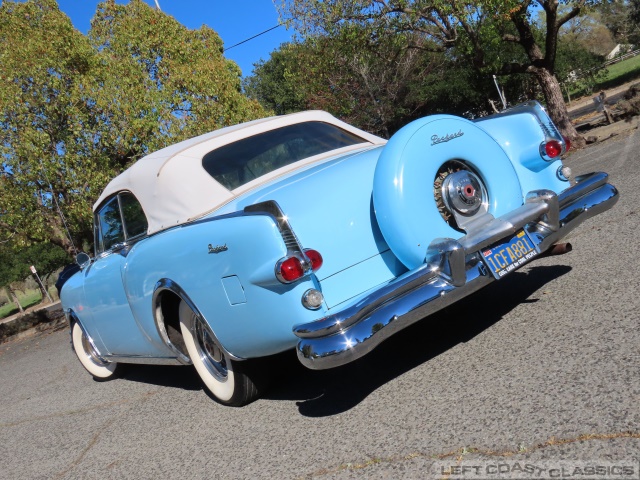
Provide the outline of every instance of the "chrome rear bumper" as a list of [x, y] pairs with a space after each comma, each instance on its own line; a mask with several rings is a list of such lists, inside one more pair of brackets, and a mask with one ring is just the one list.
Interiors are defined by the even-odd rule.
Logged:
[[478, 290], [494, 280], [480, 259], [478, 251], [507, 237], [524, 228], [539, 239], [540, 252], [544, 252], [584, 221], [611, 208], [618, 201], [618, 193], [615, 187], [607, 183], [608, 175], [604, 173], [590, 173], [576, 178], [576, 184], [558, 195], [549, 190], [537, 190], [528, 194], [524, 205], [497, 219], [487, 214], [476, 228], [460, 239], [437, 239], [428, 247], [425, 264], [397, 278], [368, 295], [350, 307], [316, 321], [295, 326], [294, 332], [300, 339], [297, 346], [297, 355], [302, 364], [311, 369], [328, 369], [349, 363], [363, 356], [396, 332]]

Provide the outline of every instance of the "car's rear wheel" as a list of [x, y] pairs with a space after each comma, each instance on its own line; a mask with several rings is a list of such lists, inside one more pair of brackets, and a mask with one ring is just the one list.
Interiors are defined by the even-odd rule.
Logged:
[[95, 379], [100, 381], [109, 380], [118, 376], [121, 370], [121, 365], [115, 362], [109, 362], [101, 358], [91, 340], [85, 333], [77, 321], [72, 328], [72, 345], [77, 356], [83, 366]]
[[189, 355], [197, 371], [205, 386], [220, 403], [231, 406], [241, 406], [249, 403], [258, 398], [262, 390], [264, 378], [260, 378], [260, 372], [254, 368], [253, 364], [247, 361], [234, 361], [222, 347], [207, 323], [189, 307], [186, 302], [181, 301], [179, 309], [180, 325], [185, 345]]

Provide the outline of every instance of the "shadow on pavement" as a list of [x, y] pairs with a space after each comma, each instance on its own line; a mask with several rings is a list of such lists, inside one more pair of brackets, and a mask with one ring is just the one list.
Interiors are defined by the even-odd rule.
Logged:
[[127, 380], [161, 386], [179, 388], [186, 390], [194, 391], [204, 389], [198, 375], [194, 368], [181, 366], [151, 365], [125, 365], [125, 369], [121, 377]]
[[318, 417], [338, 414], [351, 409], [382, 385], [450, 349], [456, 345], [470, 340], [494, 324], [521, 303], [538, 301], [528, 298], [547, 283], [568, 273], [572, 269], [567, 266], [538, 266], [530, 269], [527, 273], [517, 272], [510, 275], [509, 281], [495, 282], [473, 295], [429, 317], [398, 333], [361, 359], [346, 366], [324, 371], [309, 371], [296, 360], [294, 351], [277, 359], [278, 365], [275, 369], [279, 377], [265, 397], [272, 400], [298, 400], [299, 411], [303, 416]]
[[[506, 314], [522, 303], [538, 301], [528, 298], [547, 283], [568, 273], [572, 268], [558, 265], [533, 267], [527, 272], [515, 272], [509, 276], [509, 281], [495, 282], [473, 295], [437, 313], [398, 333], [361, 359], [343, 367], [322, 371], [308, 370], [299, 363], [294, 352], [290, 351], [270, 358], [269, 368], [274, 378], [270, 389], [263, 397], [267, 400], [296, 401], [300, 414], [311, 417], [321, 417], [339, 414], [353, 408], [379, 387], [461, 343], [467, 342], [497, 322]], [[127, 365], [122, 377], [127, 380], [194, 391], [203, 390], [202, 384], [194, 368], [146, 365]]]

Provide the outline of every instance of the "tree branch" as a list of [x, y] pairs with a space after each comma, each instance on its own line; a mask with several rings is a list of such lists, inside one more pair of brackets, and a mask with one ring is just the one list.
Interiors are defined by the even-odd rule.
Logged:
[[498, 73], [498, 75], [505, 75], [521, 73], [530, 73], [535, 70], [535, 66], [529, 63], [504, 63]]
[[559, 29], [563, 25], [569, 21], [577, 16], [578, 16], [581, 11], [582, 7], [578, 6], [572, 8], [572, 10], [568, 12], [564, 15], [556, 20], [556, 29]]
[[550, 7], [549, 2], [546, 0], [537, 0], [537, 2], [543, 10], [545, 10], [547, 13]]
[[520, 43], [521, 40], [519, 36], [514, 35], [510, 34], [504, 34], [502, 37], [503, 40], [507, 42], [518, 43]]
[[11, 232], [12, 236], [15, 235], [21, 236], [19, 229], [8, 224], [0, 221], [0, 229], [7, 230], [5, 231]]

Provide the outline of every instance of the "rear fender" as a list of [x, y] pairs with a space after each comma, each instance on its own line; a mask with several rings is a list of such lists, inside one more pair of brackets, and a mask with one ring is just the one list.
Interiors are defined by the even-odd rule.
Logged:
[[136, 246], [129, 254], [125, 277], [129, 301], [142, 329], [164, 344], [155, 322], [154, 292], [161, 287], [161, 281], [170, 281], [179, 286], [192, 303], [194, 308], [209, 324], [222, 346], [235, 358], [248, 358], [273, 354], [293, 347], [296, 341], [291, 329], [294, 324], [323, 317], [324, 309], [312, 311], [302, 307], [301, 298], [307, 289], [317, 287], [315, 276], [311, 275], [291, 284], [281, 284], [275, 277], [275, 264], [288, 253], [277, 224], [271, 216], [258, 214], [221, 217], [196, 222], [163, 232]]
[[553, 139], [564, 145], [564, 140], [548, 115], [538, 102], [533, 101], [517, 106], [498, 114], [479, 119], [473, 122], [493, 137], [511, 160], [520, 182], [524, 199], [527, 192], [539, 189], [547, 189], [559, 193], [570, 186], [569, 182], [558, 175], [558, 171], [563, 165], [559, 157], [554, 160], [545, 160], [541, 154], [541, 146], [546, 141]]

